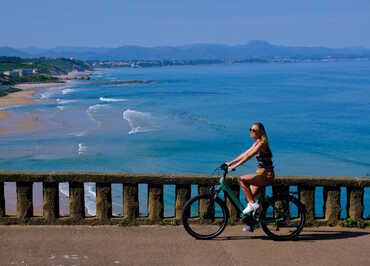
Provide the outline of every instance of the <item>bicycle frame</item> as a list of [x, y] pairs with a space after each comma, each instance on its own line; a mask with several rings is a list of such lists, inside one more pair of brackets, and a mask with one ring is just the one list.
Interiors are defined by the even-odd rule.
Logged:
[[240, 213], [240, 217], [243, 218], [247, 216], [243, 214], [244, 207], [240, 201], [233, 192], [228, 184], [227, 185], [226, 178], [227, 172], [224, 172], [224, 175], [220, 178], [219, 183], [215, 185], [214, 190], [216, 198], [218, 194], [222, 191], [226, 194], [225, 196], [229, 197], [229, 198], [234, 206], [238, 209]]

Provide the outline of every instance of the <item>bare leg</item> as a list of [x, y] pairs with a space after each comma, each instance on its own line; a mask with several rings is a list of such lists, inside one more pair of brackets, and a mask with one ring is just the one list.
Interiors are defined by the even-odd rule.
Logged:
[[266, 183], [263, 177], [259, 175], [253, 174], [247, 174], [249, 175], [240, 176], [238, 179], [240, 185], [243, 191], [248, 202], [249, 202], [253, 203], [255, 198], [258, 194], [261, 187], [265, 185]]
[[245, 197], [248, 203], [249, 202], [254, 202], [252, 193], [249, 187], [249, 186], [245, 181], [240, 178], [242, 177], [238, 177], [238, 179], [240, 186], [242, 189], [244, 193]]
[[254, 200], [255, 201], [259, 193], [261, 188], [263, 187], [260, 186], [250, 185], [249, 187], [252, 194], [252, 196]]

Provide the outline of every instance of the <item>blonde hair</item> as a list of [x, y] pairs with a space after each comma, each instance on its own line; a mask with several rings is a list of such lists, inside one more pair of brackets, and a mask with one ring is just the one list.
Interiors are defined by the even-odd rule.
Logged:
[[267, 134], [264, 125], [260, 122], [255, 122], [252, 124], [258, 126], [258, 133], [260, 136], [261, 141], [265, 144], [266, 150], [268, 153], [272, 154], [270, 149]]

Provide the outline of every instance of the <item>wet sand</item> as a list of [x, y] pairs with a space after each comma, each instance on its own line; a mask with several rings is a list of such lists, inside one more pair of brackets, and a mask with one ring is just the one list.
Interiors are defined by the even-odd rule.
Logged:
[[[58, 87], [67, 85], [65, 84], [67, 83], [57, 83], [53, 82], [55, 83], [24, 83], [18, 84], [14, 87], [22, 90], [22, 91], [11, 93], [3, 97], [0, 97], [0, 109], [13, 106], [20, 105], [28, 104], [33, 102], [34, 100], [33, 96], [37, 91], [41, 89]], [[1, 115], [0, 118], [1, 120]]]
[[52, 83], [26, 83], [18, 84], [14, 87], [21, 89], [22, 91], [11, 93], [3, 97], [0, 97], [0, 122], [5, 120], [9, 120], [9, 127], [0, 126], [0, 134], [8, 133], [25, 132], [31, 132], [36, 129], [40, 127], [40, 123], [39, 119], [30, 113], [25, 113], [21, 116], [14, 117], [11, 112], [2, 111], [4, 108], [16, 106], [29, 104], [35, 102], [34, 94], [41, 89], [52, 88], [56, 88], [64, 86], [68, 83], [65, 82], [61, 83]]

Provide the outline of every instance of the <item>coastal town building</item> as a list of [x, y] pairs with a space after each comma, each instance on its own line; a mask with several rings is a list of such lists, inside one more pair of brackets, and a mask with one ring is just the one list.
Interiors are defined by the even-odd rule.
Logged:
[[16, 77], [31, 76], [39, 72], [40, 71], [36, 68], [30, 69], [32, 68], [28, 68], [26, 69], [16, 69], [8, 71], [3, 72], [3, 75], [11, 77]]

